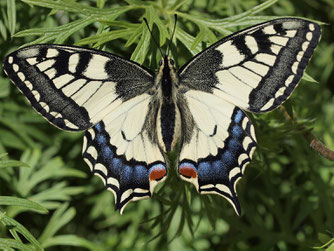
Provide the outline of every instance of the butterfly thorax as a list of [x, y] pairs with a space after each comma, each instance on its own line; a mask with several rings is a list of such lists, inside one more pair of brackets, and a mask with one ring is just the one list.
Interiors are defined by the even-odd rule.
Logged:
[[171, 151], [177, 142], [180, 135], [180, 113], [178, 108], [176, 104], [176, 96], [178, 83], [178, 79], [177, 74], [173, 65], [173, 60], [166, 56], [160, 62], [160, 67], [155, 79], [155, 82], [159, 90], [160, 107], [159, 107], [157, 123], [157, 134], [159, 142], [160, 147], [166, 152]]

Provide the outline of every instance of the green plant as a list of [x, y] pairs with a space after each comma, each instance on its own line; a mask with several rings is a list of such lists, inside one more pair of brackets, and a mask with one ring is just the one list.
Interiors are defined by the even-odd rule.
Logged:
[[[193, 187], [179, 180], [171, 164], [168, 180], [156, 191], [152, 199], [130, 204], [122, 216], [114, 212], [112, 194], [105, 190], [100, 180], [93, 178], [89, 180], [83, 179], [88, 170], [80, 155], [82, 135], [65, 133], [53, 128], [23, 102], [23, 97], [9, 85], [9, 81], [4, 75], [0, 76], [0, 152], [7, 152], [11, 158], [19, 159], [23, 162], [11, 162], [3, 155], [6, 168], [0, 168], [0, 194], [7, 194], [31, 200], [22, 201], [18, 198], [0, 197], [1, 247], [23, 249], [43, 248], [61, 245], [83, 247], [96, 250], [135, 248], [149, 249], [166, 248], [201, 249], [266, 250], [270, 249], [291, 250], [302, 250], [328, 242], [333, 232], [333, 163], [313, 153], [303, 135], [311, 131], [333, 148], [334, 126], [332, 120], [334, 112], [332, 96], [333, 88], [328, 84], [333, 76], [333, 44], [326, 33], [307, 72], [313, 77], [306, 75], [306, 80], [317, 79], [321, 84], [304, 82], [285, 106], [287, 112], [280, 110], [264, 115], [251, 115], [256, 128], [259, 145], [254, 159], [247, 169], [245, 176], [238, 185], [238, 192], [244, 212], [242, 217], [235, 216], [232, 208], [218, 196], [199, 196]], [[314, 19], [319, 19], [317, 12], [323, 9], [333, 7], [331, 1], [321, 1], [321, 5], [314, 1], [303, 4], [286, 0], [250, 1], [149, 1], [132, 0], [117, 2], [99, 0], [91, 1], [8, 0], [1, 2], [0, 32], [1, 58], [18, 47], [34, 43], [63, 43], [94, 47], [112, 52], [155, 69], [160, 56], [142, 19], [146, 17], [155, 37], [163, 48], [169, 38], [174, 24], [173, 14], [178, 14], [179, 19], [171, 53], [179, 67], [210, 44], [240, 28], [282, 16], [298, 15]], [[36, 208], [32, 217], [27, 218], [27, 209]], [[54, 213], [41, 216], [37, 213], [46, 213], [45, 208]], [[325, 22], [333, 21], [333, 15], [327, 15]], [[170, 157], [172, 164], [176, 157], [173, 152]], [[286, 118], [286, 113], [294, 119]], [[16, 170], [11, 165], [20, 166]]]

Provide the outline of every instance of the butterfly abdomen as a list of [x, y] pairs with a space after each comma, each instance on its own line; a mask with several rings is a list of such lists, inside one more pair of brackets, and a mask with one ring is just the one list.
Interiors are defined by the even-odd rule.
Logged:
[[158, 131], [158, 136], [159, 140], [163, 146], [161, 147], [165, 150], [164, 151], [168, 152], [172, 150], [178, 139], [180, 135], [180, 113], [176, 105], [175, 106], [174, 102], [171, 103], [163, 103], [159, 111], [159, 116]]

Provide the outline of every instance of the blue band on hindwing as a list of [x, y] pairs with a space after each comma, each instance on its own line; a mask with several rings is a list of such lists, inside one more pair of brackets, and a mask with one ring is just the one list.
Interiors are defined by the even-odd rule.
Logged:
[[[234, 121], [236, 124], [240, 123], [241, 120], [244, 116], [243, 112], [239, 109], [240, 110], [236, 110], [238, 111], [234, 114]], [[233, 114], [232, 117], [233, 119]]]
[[133, 172], [133, 182], [136, 184], [138, 184], [143, 180], [147, 179], [148, 175], [148, 172], [146, 167], [142, 165], [136, 165], [135, 167], [134, 165]]

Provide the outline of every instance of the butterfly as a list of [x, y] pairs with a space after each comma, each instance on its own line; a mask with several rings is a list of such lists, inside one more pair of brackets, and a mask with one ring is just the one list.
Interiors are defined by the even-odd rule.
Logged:
[[103, 51], [81, 47], [50, 44], [33, 45], [18, 50], [8, 55], [4, 61], [4, 69], [7, 75], [25, 96], [36, 111], [58, 128], [68, 131], [85, 131], [83, 146], [83, 157], [93, 173], [101, 178], [107, 189], [114, 193], [115, 207], [121, 214], [129, 202], [143, 199], [151, 196], [156, 185], [164, 181], [168, 172], [165, 153], [173, 150], [179, 141], [180, 146], [177, 169], [180, 178], [193, 184], [200, 194], [217, 194], [227, 199], [232, 205], [236, 213], [240, 216], [241, 210], [236, 191], [236, 184], [244, 174], [245, 168], [249, 163], [256, 148], [256, 137], [252, 123], [244, 111], [259, 113], [271, 111], [288, 99], [300, 80], [321, 35], [321, 29], [317, 23], [297, 18], [282, 18], [255, 25], [226, 37], [199, 53], [177, 71], [174, 66], [174, 61], [168, 56], [163, 56], [156, 73], [134, 62]]

